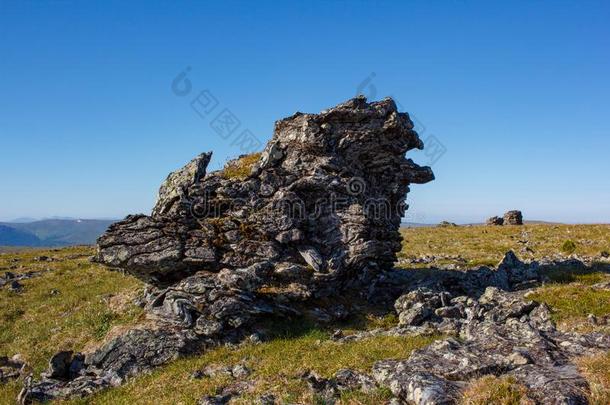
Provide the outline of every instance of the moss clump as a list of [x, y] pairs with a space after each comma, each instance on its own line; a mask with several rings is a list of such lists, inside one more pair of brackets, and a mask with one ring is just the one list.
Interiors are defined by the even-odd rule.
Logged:
[[222, 171], [222, 176], [227, 179], [243, 179], [247, 178], [250, 174], [251, 170], [254, 165], [261, 158], [261, 153], [255, 153], [241, 156], [237, 159], [231, 160], [225, 166]]
[[571, 240], [567, 240], [562, 244], [561, 251], [567, 254], [573, 254], [576, 249], [576, 244]]
[[514, 378], [510, 377], [498, 378], [499, 377], [489, 375], [481, 378], [472, 383], [465, 391], [461, 403], [463, 405], [486, 405], [490, 404], [503, 405], [533, 405], [536, 403], [528, 397], [526, 388], [516, 382]]

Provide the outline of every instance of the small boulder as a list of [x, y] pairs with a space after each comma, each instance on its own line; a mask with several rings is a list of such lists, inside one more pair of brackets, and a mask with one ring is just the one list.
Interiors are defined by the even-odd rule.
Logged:
[[231, 399], [232, 395], [228, 394], [222, 394], [220, 395], [204, 396], [196, 403], [199, 405], [224, 405], [228, 403]]
[[15, 292], [19, 292], [23, 289], [23, 285], [16, 280], [14, 280], [10, 283], [9, 290]]
[[505, 213], [503, 218], [505, 226], [506, 225], [523, 225], [523, 221], [522, 212], [518, 210], [512, 210]]
[[404, 311], [399, 314], [399, 325], [404, 326], [418, 326], [431, 316], [433, 312], [431, 308], [425, 304], [421, 303], [416, 303], [410, 308]]
[[258, 401], [260, 405], [275, 405], [276, 403], [276, 399], [274, 395], [270, 393], [268, 393], [260, 396]]
[[491, 226], [500, 226], [504, 224], [504, 219], [500, 217], [496, 216], [495, 216], [488, 218], [486, 221], [486, 225]]

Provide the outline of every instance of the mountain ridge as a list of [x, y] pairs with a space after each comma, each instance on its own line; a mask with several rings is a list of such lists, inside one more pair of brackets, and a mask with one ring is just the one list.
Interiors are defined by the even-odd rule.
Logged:
[[57, 247], [77, 245], [87, 245], [95, 243], [96, 239], [116, 220], [98, 219], [44, 219], [31, 222], [0, 222], [0, 246], [50, 247]]

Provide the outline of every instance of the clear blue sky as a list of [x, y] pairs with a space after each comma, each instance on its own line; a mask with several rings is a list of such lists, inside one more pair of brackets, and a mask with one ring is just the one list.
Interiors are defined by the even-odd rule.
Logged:
[[[412, 187], [410, 220], [471, 222], [515, 208], [523, 210], [525, 218], [574, 222], [610, 222], [610, 4], [606, 1], [575, 1], [471, 2], [465, 1], [363, 2], [175, 2], [0, 1], [0, 220], [29, 216], [118, 217], [137, 212], [149, 212], [163, 177], [201, 152], [214, 150], [214, 169], [240, 150], [210, 128], [211, 117], [202, 118], [191, 109], [189, 100], [206, 88], [217, 98], [220, 108], [229, 108], [247, 129], [265, 142], [270, 138], [274, 121], [298, 111], [316, 112], [354, 96], [358, 90], [377, 99], [391, 95], [422, 124], [424, 139], [433, 134], [447, 151], [433, 165], [437, 181]], [[171, 91], [172, 80], [188, 66], [193, 91], [181, 98]], [[425, 164], [430, 158], [417, 151], [413, 159]]]

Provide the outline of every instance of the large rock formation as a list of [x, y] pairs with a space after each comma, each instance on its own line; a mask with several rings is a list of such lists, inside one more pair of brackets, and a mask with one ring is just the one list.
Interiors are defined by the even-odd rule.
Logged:
[[21, 402], [87, 394], [102, 388], [119, 384], [128, 377], [183, 355], [224, 343], [241, 341], [250, 333], [249, 328], [258, 316], [299, 314], [297, 307], [311, 298], [336, 294], [345, 289], [367, 292], [371, 280], [383, 271], [391, 269], [401, 247], [400, 224], [410, 183], [424, 183], [434, 179], [430, 167], [420, 167], [405, 157], [406, 151], [423, 146], [407, 114], [398, 112], [392, 99], [369, 103], [362, 96], [318, 114], [297, 114], [277, 122], [273, 137], [252, 168], [242, 167], [252, 156], [233, 162], [228, 170], [205, 173], [212, 154], [202, 153], [181, 169], [169, 175], [159, 190], [158, 200], [150, 215], [132, 215], [112, 225], [98, 241], [96, 261], [123, 270], [150, 283], [145, 301], [148, 322], [117, 337], [85, 356], [59, 353], [64, 368], [47, 373], [40, 382], [28, 381], [20, 397]]
[[273, 137], [246, 178], [231, 178], [222, 171], [205, 174], [211, 153], [201, 154], [181, 169], [169, 175], [159, 190], [159, 197], [151, 216], [135, 215], [115, 224], [99, 239], [97, 261], [118, 268], [157, 285], [167, 285], [202, 270], [213, 272], [232, 271], [263, 263], [278, 278], [297, 277], [311, 281], [350, 277], [364, 271], [373, 271], [391, 268], [402, 245], [398, 230], [405, 207], [404, 202], [410, 183], [424, 183], [434, 179], [430, 167], [420, 167], [405, 157], [406, 151], [423, 146], [407, 114], [398, 112], [392, 99], [371, 103], [360, 97], [318, 114], [296, 114], [276, 123]]

